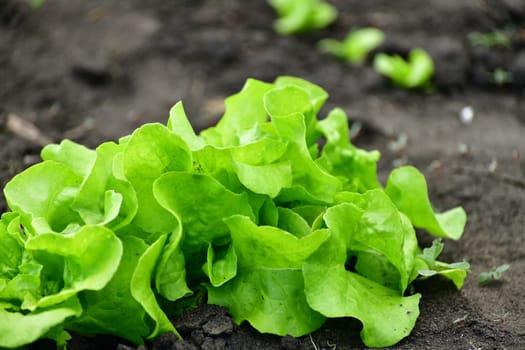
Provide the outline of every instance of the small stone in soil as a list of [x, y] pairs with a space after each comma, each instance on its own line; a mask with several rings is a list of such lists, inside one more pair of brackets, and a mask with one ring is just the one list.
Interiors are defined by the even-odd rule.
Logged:
[[204, 333], [201, 329], [196, 329], [198, 330], [194, 330], [191, 334], [191, 338], [193, 342], [197, 345], [201, 345], [203, 343], [204, 339], [205, 338]]
[[233, 330], [233, 324], [231, 318], [225, 315], [218, 315], [213, 317], [202, 326], [203, 331], [207, 334], [212, 335], [219, 335], [225, 333], [230, 334]]
[[471, 124], [473, 120], [474, 116], [474, 109], [470, 106], [465, 106], [467, 107], [463, 107], [460, 113], [460, 120], [462, 124]]

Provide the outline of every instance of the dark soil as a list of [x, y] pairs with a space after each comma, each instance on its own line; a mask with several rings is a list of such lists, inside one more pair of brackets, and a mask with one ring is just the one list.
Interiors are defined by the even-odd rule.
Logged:
[[[66, 137], [90, 146], [128, 134], [141, 123], [166, 120], [169, 107], [180, 99], [197, 129], [212, 125], [222, 113], [224, 97], [239, 91], [248, 76], [272, 82], [279, 75], [296, 75], [321, 85], [332, 95], [323, 113], [336, 105], [345, 109], [352, 121], [362, 122], [363, 130], [355, 142], [363, 148], [381, 150], [380, 175], [383, 180], [396, 163], [414, 164], [426, 174], [433, 203], [439, 210], [462, 204], [470, 217], [463, 238], [457, 242], [446, 241], [442, 258], [447, 261], [469, 260], [472, 268], [464, 287], [459, 293], [446, 280], [430, 279], [414, 286], [422, 294], [421, 315], [412, 334], [392, 349], [525, 349], [525, 164], [520, 155], [525, 155], [525, 3], [520, 0], [437, 0], [369, 1], [332, 0], [341, 12], [338, 21], [328, 29], [309, 35], [282, 38], [272, 31], [273, 12], [263, 0], [93, 1], [48, 0], [41, 8], [32, 11], [25, 1], [1, 0], [0, 7], [0, 182], [2, 187], [11, 177], [39, 159], [40, 141], [23, 132], [14, 132], [8, 121], [14, 115], [34, 124], [42, 135], [56, 141]], [[297, 339], [260, 334], [246, 324], [235, 326], [224, 309], [206, 305], [173, 320], [185, 340], [177, 341], [173, 335], [165, 335], [145, 345], [149, 349], [362, 349], [358, 323], [350, 319], [332, 320], [314, 334]], [[384, 29], [388, 39], [380, 51], [404, 54], [413, 47], [422, 47], [432, 54], [436, 64], [435, 93], [406, 92], [391, 86], [368, 65], [353, 68], [316, 51], [316, 40], [326, 37], [342, 38], [350, 28], [371, 25]], [[109, 336], [90, 338], [74, 336], [70, 349], [132, 349], [136, 346]], [[511, 39], [510, 47], [477, 48], [468, 41], [468, 33], [507, 30]], [[504, 263], [511, 264], [501, 281], [480, 288], [477, 282], [478, 274]], [[462, 123], [458, 117], [465, 106], [472, 106], [475, 115], [471, 123]], [[496, 83], [493, 72], [499, 68], [511, 74], [512, 81]], [[406, 147], [391, 147], [401, 134], [408, 139]], [[430, 245], [431, 237], [420, 232], [421, 244]], [[33, 348], [53, 347], [41, 342]]]

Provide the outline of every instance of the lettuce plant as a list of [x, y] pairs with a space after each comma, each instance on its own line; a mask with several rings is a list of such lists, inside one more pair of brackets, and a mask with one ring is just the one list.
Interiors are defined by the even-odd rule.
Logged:
[[421, 49], [413, 49], [409, 54], [407, 61], [398, 55], [389, 55], [382, 53], [376, 55], [373, 64], [375, 70], [391, 79], [394, 84], [407, 89], [425, 88], [430, 86], [430, 81], [434, 73], [434, 66], [433, 61], [429, 54]]
[[353, 30], [349, 33], [342, 42], [334, 39], [324, 39], [320, 41], [318, 45], [320, 50], [323, 52], [329, 53], [344, 61], [354, 64], [362, 64], [365, 60], [370, 51], [372, 51], [383, 43], [385, 39], [384, 33], [380, 30], [376, 28], [362, 28]]
[[275, 9], [279, 17], [274, 23], [274, 28], [276, 32], [286, 35], [296, 34], [321, 29], [326, 27], [336, 19], [338, 15], [338, 11], [331, 5], [323, 0], [268, 0], [269, 4]]
[[281, 76], [273, 84], [249, 79], [241, 91], [225, 100], [226, 112], [216, 125], [196, 135], [180, 102], [171, 109], [167, 125], [147, 123], [117, 142], [106, 142], [92, 150], [68, 140], [42, 149], [42, 161], [14, 177], [5, 187], [4, 194], [11, 210], [0, 217], [0, 347], [15, 348], [48, 337], [63, 346], [70, 330], [83, 334], [113, 334], [139, 344], [164, 332], [177, 333], [166, 312], [189, 304], [187, 298], [206, 288], [209, 303], [226, 306], [237, 323], [247, 321], [260, 332], [301, 336], [317, 330], [328, 317], [355, 317], [363, 323], [362, 342], [371, 347], [390, 346], [409, 334], [417, 319], [420, 295], [407, 293], [407, 289], [419, 275], [442, 274], [461, 288], [468, 266], [447, 264], [437, 261], [441, 246], [420, 250], [413, 227], [424, 229], [438, 237], [459, 240], [467, 219], [461, 207], [437, 214], [431, 207], [423, 174], [411, 166], [394, 169], [384, 188], [377, 179], [376, 168], [379, 152], [362, 150], [349, 143], [347, 117], [342, 109], [333, 109], [324, 120], [316, 117], [328, 96], [322, 88], [298, 78]]

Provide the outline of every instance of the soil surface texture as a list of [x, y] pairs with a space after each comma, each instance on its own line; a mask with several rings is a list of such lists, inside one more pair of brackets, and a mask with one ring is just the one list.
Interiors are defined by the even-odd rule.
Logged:
[[[354, 142], [360, 147], [382, 151], [379, 173], [382, 182], [398, 164], [413, 164], [426, 175], [432, 203], [441, 211], [461, 204], [469, 215], [465, 233], [459, 241], [446, 241], [441, 260], [452, 262], [466, 259], [472, 266], [463, 289], [458, 291], [446, 280], [431, 279], [416, 283], [415, 290], [422, 293], [421, 313], [412, 334], [391, 349], [525, 349], [525, 137], [525, 2], [520, 0], [401, 0], [331, 0], [341, 13], [333, 25], [315, 33], [296, 36], [280, 36], [271, 29], [275, 13], [264, 0], [214, 0], [138, 1], [99, 0], [87, 1], [49, 0], [36, 10], [22, 0], [0, 0], [0, 185], [39, 160], [39, 151], [44, 144], [67, 138], [91, 147], [128, 134], [143, 122], [166, 121], [169, 108], [180, 99], [197, 130], [214, 124], [222, 113], [224, 98], [240, 90], [247, 77], [270, 81], [281, 75], [295, 75], [313, 82], [326, 89], [331, 96], [320, 115], [337, 106], [344, 108], [352, 122], [363, 126]], [[177, 340], [174, 335], [163, 335], [138, 349], [364, 349], [359, 337], [360, 324], [352, 319], [331, 320], [313, 334], [298, 338], [260, 334], [247, 324], [235, 325], [225, 309], [205, 304], [172, 320], [185, 340]], [[387, 42], [375, 51], [403, 54], [418, 46], [430, 52], [436, 66], [433, 92], [406, 91], [395, 87], [373, 70], [370, 60], [362, 66], [350, 66], [316, 50], [317, 40], [328, 37], [342, 39], [351, 28], [373, 26], [384, 30]], [[138, 346], [110, 336], [84, 337], [74, 334], [69, 349], [134, 349]], [[486, 33], [498, 30], [507, 33], [508, 44], [488, 47], [473, 44], [468, 35], [474, 32]], [[503, 263], [511, 266], [501, 279], [484, 287], [478, 284], [479, 274]], [[433, 239], [424, 232], [417, 232], [421, 246], [429, 246]], [[53, 344], [42, 342], [30, 346], [35, 349], [53, 349]], [[461, 118], [462, 113], [471, 111], [473, 118]], [[7, 210], [2, 198], [0, 210]]]

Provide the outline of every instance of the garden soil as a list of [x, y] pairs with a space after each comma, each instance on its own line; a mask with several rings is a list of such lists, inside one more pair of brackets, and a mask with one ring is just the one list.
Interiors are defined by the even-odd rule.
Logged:
[[[354, 142], [360, 147], [382, 151], [378, 174], [383, 182], [392, 168], [400, 164], [414, 164], [426, 175], [432, 202], [439, 211], [461, 204], [469, 215], [466, 230], [460, 241], [446, 241], [442, 257], [447, 262], [467, 260], [472, 266], [462, 291], [441, 278], [416, 282], [415, 291], [422, 293], [421, 313], [412, 334], [391, 349], [525, 349], [525, 137], [525, 2], [518, 0], [476, 0], [330, 1], [341, 11], [337, 22], [325, 30], [298, 36], [279, 36], [271, 29], [275, 14], [264, 0], [88, 1], [48, 0], [39, 9], [31, 9], [27, 0], [0, 0], [0, 183], [3, 187], [10, 178], [38, 160], [42, 144], [68, 138], [92, 147], [105, 140], [116, 140], [145, 122], [166, 121], [169, 108], [180, 99], [197, 130], [214, 124], [223, 111], [223, 98], [239, 91], [248, 77], [271, 81], [280, 75], [293, 75], [320, 84], [331, 96], [321, 116], [335, 106], [343, 107], [355, 129]], [[331, 320], [315, 333], [298, 338], [260, 334], [247, 324], [235, 325], [224, 309], [207, 304], [173, 319], [184, 340], [168, 334], [146, 343], [141, 349], [363, 349], [359, 336], [360, 324], [352, 319]], [[423, 47], [433, 56], [436, 67], [433, 92], [405, 91], [392, 86], [372, 69], [370, 61], [356, 68], [317, 51], [317, 40], [329, 37], [342, 39], [350, 28], [372, 25], [386, 31], [387, 41], [378, 51], [405, 55], [413, 47]], [[69, 349], [133, 349], [137, 346], [110, 336], [85, 337], [74, 335]], [[468, 39], [471, 32], [488, 32], [505, 30], [510, 41], [490, 48], [475, 45]], [[478, 285], [479, 274], [503, 263], [511, 266], [500, 280], [485, 286]], [[417, 232], [422, 246], [429, 246], [433, 240], [426, 232]], [[30, 347], [34, 349], [54, 348], [52, 343], [40, 342]], [[461, 113], [472, 111], [473, 118], [460, 119]], [[6, 210], [3, 199], [0, 208]]]

